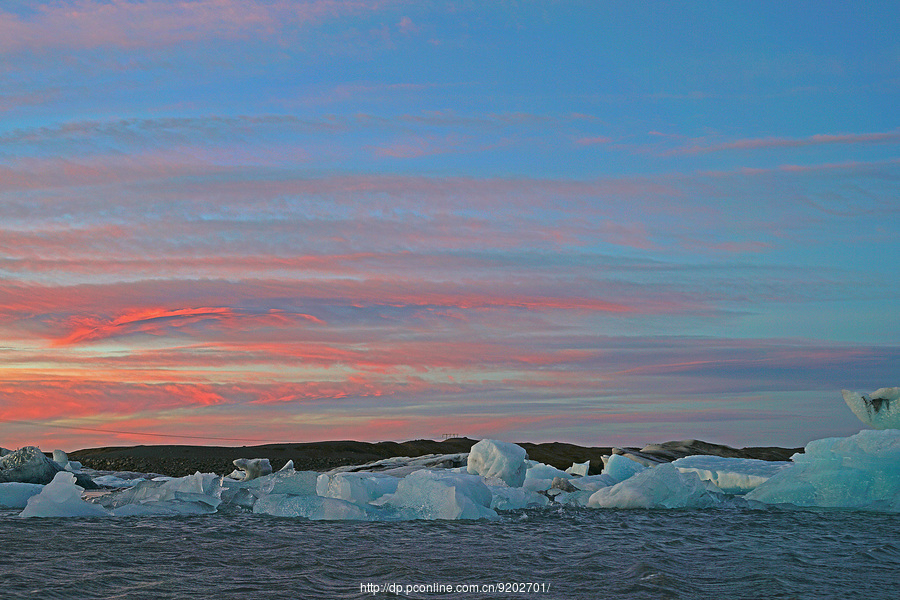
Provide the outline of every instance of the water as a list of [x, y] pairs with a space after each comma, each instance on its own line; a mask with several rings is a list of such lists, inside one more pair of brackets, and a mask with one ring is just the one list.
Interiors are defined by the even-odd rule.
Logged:
[[[729, 507], [703, 510], [639, 510], [545, 509], [505, 513], [500, 521], [318, 522], [250, 514], [236, 509], [199, 517], [20, 519], [17, 511], [0, 511], [0, 597], [11, 600], [23, 598], [142, 599], [206, 598], [227, 599], [379, 598], [638, 599], [896, 599], [900, 577], [900, 515], [820, 510], [755, 509]], [[538, 585], [531, 591], [462, 591], [455, 586], [485, 586], [531, 582]], [[412, 593], [404, 596], [405, 587], [430, 585], [451, 586]], [[389, 588], [372, 593], [367, 583]]]

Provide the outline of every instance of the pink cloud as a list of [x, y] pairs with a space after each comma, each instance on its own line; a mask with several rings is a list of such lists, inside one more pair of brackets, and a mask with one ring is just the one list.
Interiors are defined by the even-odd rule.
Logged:
[[419, 32], [419, 27], [413, 22], [411, 18], [407, 16], [402, 16], [397, 26], [401, 33], [405, 35], [411, 35]]
[[672, 154], [693, 154], [714, 152], [730, 150], [745, 150], [783, 148], [796, 148], [810, 146], [839, 144], [856, 145], [881, 144], [889, 144], [900, 143], [900, 131], [896, 131], [858, 134], [820, 134], [802, 138], [793, 138], [775, 137], [742, 139], [724, 143], [705, 145], [695, 144], [674, 150]]
[[300, 27], [318, 23], [323, 20], [372, 12], [395, 3], [387, 0], [318, 0], [261, 2], [253, 0], [202, 0], [141, 2], [129, 0], [100, 1], [96, 0], [77, 0], [66, 2], [42, 2], [35, 7], [35, 14], [25, 17], [9, 12], [0, 12], [0, 49], [7, 51], [52, 47], [85, 48], [112, 46], [127, 48], [156, 47], [206, 39], [248, 39], [273, 36], [289, 27]]
[[206, 307], [173, 309], [159, 308], [147, 308], [129, 309], [113, 318], [105, 318], [88, 315], [77, 315], [67, 319], [65, 326], [70, 331], [65, 336], [54, 340], [53, 345], [65, 346], [108, 339], [125, 335], [140, 333], [150, 335], [171, 335], [179, 331], [201, 323], [213, 323], [216, 327], [245, 328], [281, 326], [295, 323], [299, 321], [323, 325], [323, 321], [311, 315], [294, 313], [290, 315], [284, 311], [271, 309], [261, 314], [247, 314], [225, 307]]
[[606, 144], [613, 142], [612, 138], [604, 136], [597, 136], [595, 137], [585, 137], [579, 138], [575, 140], [575, 144], [581, 146], [588, 146]]
[[462, 151], [472, 151], [470, 150], [462, 150], [465, 140], [455, 135], [448, 135], [440, 138], [432, 136], [425, 137], [421, 136], [384, 145], [372, 147], [374, 155], [378, 157], [403, 158], [416, 158]]

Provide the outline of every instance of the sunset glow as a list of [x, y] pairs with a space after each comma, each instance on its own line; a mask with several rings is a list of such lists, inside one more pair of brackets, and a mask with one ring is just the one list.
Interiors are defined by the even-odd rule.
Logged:
[[689, 437], [736, 445], [802, 445], [811, 439], [859, 431], [839, 392], [900, 385], [900, 318], [895, 288], [900, 266], [900, 48], [897, 3], [798, 3], [410, 2], [403, 0], [57, 0], [0, 4], [0, 402], [0, 447], [76, 448], [155, 443], [242, 444], [333, 439], [398, 440], [459, 435], [520, 441], [634, 445]]

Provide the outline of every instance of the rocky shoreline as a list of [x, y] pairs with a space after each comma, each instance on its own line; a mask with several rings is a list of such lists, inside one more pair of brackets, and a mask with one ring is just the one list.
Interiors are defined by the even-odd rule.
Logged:
[[[442, 441], [418, 440], [403, 442], [377, 442], [337, 441], [230, 447], [212, 446], [156, 445], [83, 449], [68, 453], [70, 459], [80, 461], [84, 467], [106, 471], [129, 471], [162, 474], [177, 477], [200, 472], [227, 474], [233, 470], [233, 460], [240, 458], [267, 458], [276, 471], [291, 459], [297, 470], [325, 471], [339, 467], [362, 464], [394, 457], [416, 457], [432, 454], [450, 454], [468, 452], [477, 440], [465, 438], [453, 438]], [[575, 463], [590, 461], [590, 474], [598, 474], [603, 466], [602, 457], [614, 454], [629, 454], [636, 458], [652, 462], [666, 462], [692, 454], [699, 454], [768, 460], [788, 460], [793, 453], [802, 452], [803, 448], [755, 447], [739, 449], [695, 440], [686, 440], [646, 446], [641, 448], [587, 447], [564, 443], [519, 443], [527, 452], [530, 459], [564, 469]]]

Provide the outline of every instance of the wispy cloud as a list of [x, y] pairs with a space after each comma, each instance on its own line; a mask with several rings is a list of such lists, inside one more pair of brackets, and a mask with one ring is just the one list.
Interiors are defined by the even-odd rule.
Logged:
[[825, 145], [854, 145], [893, 144], [900, 143], [900, 130], [884, 132], [843, 134], [819, 134], [801, 138], [774, 137], [741, 139], [728, 142], [714, 143], [706, 143], [698, 141], [671, 151], [672, 154], [699, 154], [733, 150], [747, 150], [789, 148], [795, 148]]
[[[523, 2], [513, 12], [485, 3], [410, 2], [406, 0], [43, 0], [0, 2], [0, 112], [0, 416], [48, 425], [224, 437], [241, 422], [241, 437], [296, 439], [461, 434], [634, 442], [675, 422], [678, 437], [700, 436], [727, 422], [730, 436], [745, 435], [755, 417], [786, 440], [798, 437], [783, 421], [802, 420], [822, 430], [841, 427], [840, 403], [828, 413], [815, 399], [828, 390], [890, 380], [897, 358], [892, 282], [898, 269], [898, 124], [891, 121], [895, 40], [871, 35], [878, 11], [849, 14], [866, 45], [838, 44], [841, 36], [822, 36], [814, 53], [795, 48], [774, 56], [756, 43], [772, 25], [763, 19], [740, 19], [748, 35], [724, 36], [717, 18], [694, 23], [676, 10], [657, 42], [668, 54], [632, 52], [628, 40], [644, 38], [646, 20], [625, 7], [614, 28], [586, 3], [560, 3], [551, 11]], [[686, 26], [698, 33], [684, 46]]]
[[157, 336], [168, 335], [201, 324], [214, 323], [218, 327], [234, 328], [273, 327], [289, 325], [300, 321], [321, 324], [325, 322], [309, 314], [287, 313], [286, 311], [271, 309], [259, 314], [243, 313], [227, 307], [207, 307], [174, 309], [156, 308], [144, 308], [128, 311], [113, 318], [107, 319], [91, 316], [77, 315], [67, 319], [66, 326], [70, 331], [65, 336], [54, 341], [54, 345], [64, 346], [97, 341], [138, 333]]
[[122, 48], [157, 47], [201, 40], [246, 40], [258, 37], [274, 38], [290, 28], [313, 25], [327, 19], [369, 13], [394, 4], [388, 0], [319, 0], [283, 1], [188, 0], [183, 2], [119, 0], [109, 2], [97, 0], [72, 0], [32, 3], [28, 11], [16, 12], [8, 9], [0, 12], [0, 48], [8, 52], [22, 49], [118, 47]]

